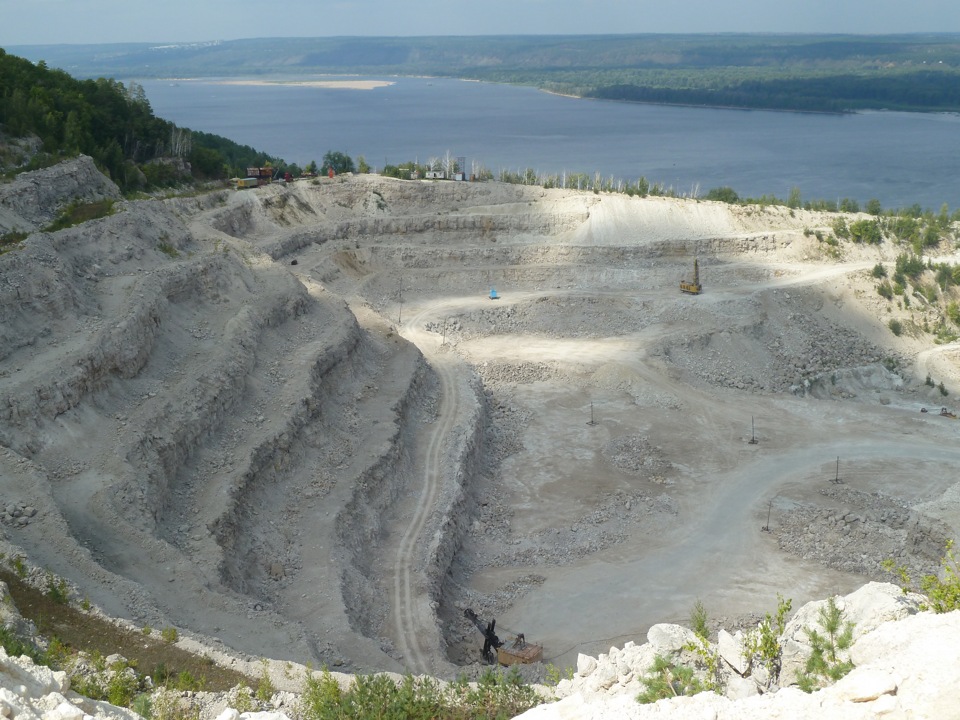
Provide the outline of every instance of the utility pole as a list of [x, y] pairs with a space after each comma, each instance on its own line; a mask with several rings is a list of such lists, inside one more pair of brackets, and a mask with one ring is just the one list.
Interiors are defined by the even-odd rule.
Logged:
[[772, 499], [768, 505], [768, 515], [766, 524], [760, 529], [765, 532], [770, 532], [770, 519], [772, 508]]
[[593, 402], [591, 402], [590, 407], [590, 419], [587, 424], [590, 426], [594, 426], [596, 423], [594, 417], [594, 407]]
[[841, 480], [839, 476], [839, 461], [840, 459], [838, 455], [836, 465], [836, 473], [835, 477], [833, 481], [834, 483], [838, 484], [842, 481]]
[[402, 322], [402, 301], [403, 303], [402, 294], [402, 274], [399, 279], [398, 293], [399, 299], [398, 322], [399, 326]]
[[748, 444], [759, 444], [755, 436], [754, 418], [755, 417], [751, 416], [751, 438]]

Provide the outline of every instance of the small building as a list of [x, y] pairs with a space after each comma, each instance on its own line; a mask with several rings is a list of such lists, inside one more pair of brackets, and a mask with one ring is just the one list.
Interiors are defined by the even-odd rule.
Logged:
[[425, 174], [426, 179], [446, 179], [446, 173], [443, 171], [438, 171], [428, 170]]
[[256, 178], [258, 181], [257, 185], [265, 185], [270, 183], [273, 177], [273, 169], [269, 167], [247, 167], [247, 178]]

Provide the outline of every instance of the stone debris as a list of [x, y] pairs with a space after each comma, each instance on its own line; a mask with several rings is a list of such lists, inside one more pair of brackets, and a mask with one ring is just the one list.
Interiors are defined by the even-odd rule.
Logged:
[[5, 502], [0, 501], [0, 522], [7, 525], [15, 527], [25, 527], [37, 519], [37, 509], [33, 506], [24, 502]]

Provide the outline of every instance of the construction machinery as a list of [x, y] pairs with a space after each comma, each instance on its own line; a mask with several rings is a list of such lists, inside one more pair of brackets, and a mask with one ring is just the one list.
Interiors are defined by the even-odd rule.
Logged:
[[693, 276], [692, 281], [681, 279], [679, 286], [682, 293], [698, 295], [702, 292], [702, 286], [700, 282], [699, 274], [698, 259], [695, 259]]
[[508, 645], [498, 637], [495, 631], [496, 620], [492, 619], [489, 623], [484, 623], [473, 610], [468, 608], [464, 612], [465, 616], [473, 623], [484, 636], [484, 645], [481, 653], [484, 661], [491, 665], [496, 662], [507, 667], [514, 664], [527, 664], [543, 661], [543, 649], [542, 645], [527, 643], [522, 633], [516, 635], [512, 642]]
[[[941, 408], [938, 414], [939, 416], [948, 418], [953, 419], [958, 419], [958, 415], [950, 411], [945, 407], [941, 407]], [[926, 407], [922, 407], [920, 411], [922, 413], [927, 413], [929, 412]]]

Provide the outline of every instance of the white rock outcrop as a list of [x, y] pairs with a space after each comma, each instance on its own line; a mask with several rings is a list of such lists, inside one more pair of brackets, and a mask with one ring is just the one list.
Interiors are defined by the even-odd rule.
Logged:
[[66, 672], [53, 671], [46, 667], [36, 665], [28, 656], [11, 657], [0, 646], [0, 716], [17, 720], [84, 720], [88, 718], [96, 718], [106, 720], [137, 720], [141, 717], [130, 710], [95, 701], [70, 691], [70, 684]]
[[[678, 697], [647, 705], [637, 704], [635, 697], [643, 685], [639, 680], [658, 651], [651, 642], [639, 647], [629, 643], [624, 649], [599, 656], [595, 664], [582, 657], [575, 677], [556, 686], [559, 701], [532, 709], [519, 717], [525, 720], [615, 720], [670, 719], [681, 720], [766, 720], [814, 718], [821, 720], [852, 720], [872, 718], [949, 720], [960, 717], [960, 611], [941, 615], [920, 611], [921, 596], [903, 594], [898, 586], [871, 582], [850, 595], [834, 599], [847, 621], [854, 623], [854, 641], [849, 653], [855, 669], [836, 683], [808, 695], [794, 686], [758, 695], [758, 685], [728, 667], [727, 697], [709, 691], [692, 697]], [[809, 656], [807, 628], [817, 628], [819, 610], [827, 601], [817, 601], [803, 606], [787, 626], [780, 639], [785, 648], [790, 642], [796, 655], [791, 658], [793, 678]], [[683, 633], [655, 626], [659, 649], [677, 644], [662, 642], [663, 637], [680, 637]], [[733, 635], [725, 643], [727, 653], [737, 644]], [[617, 679], [604, 689], [615, 670]], [[781, 683], [789, 681], [782, 674]]]

